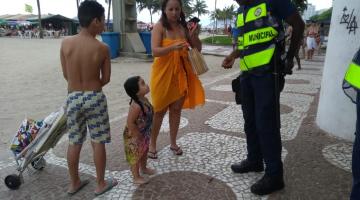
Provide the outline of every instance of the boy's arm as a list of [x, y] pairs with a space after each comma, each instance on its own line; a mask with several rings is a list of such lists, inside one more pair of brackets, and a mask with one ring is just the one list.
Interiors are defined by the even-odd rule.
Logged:
[[64, 77], [67, 82], [68, 78], [67, 80], [67, 74], [66, 65], [65, 58], [63, 50], [63, 43], [62, 43], [60, 51], [60, 55], [61, 63], [63, 74]]
[[101, 67], [101, 80], [102, 86], [104, 86], [108, 83], [110, 82], [111, 70], [110, 51], [108, 46], [104, 45], [103, 48], [104, 53], [105, 57], [104, 61]]

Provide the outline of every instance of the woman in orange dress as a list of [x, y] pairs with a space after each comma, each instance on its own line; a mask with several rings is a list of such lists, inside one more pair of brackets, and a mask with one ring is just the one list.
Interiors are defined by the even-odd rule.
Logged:
[[165, 113], [169, 110], [170, 138], [170, 150], [176, 155], [182, 155], [182, 149], [177, 145], [176, 141], [181, 115], [182, 108], [193, 108], [198, 105], [203, 105], [205, 102], [205, 97], [204, 90], [199, 79], [193, 72], [188, 56], [188, 45], [201, 51], [201, 42], [198, 37], [199, 30], [195, 28], [189, 31], [185, 20], [185, 16], [182, 10], [182, 5], [181, 0], [164, 0], [161, 6], [162, 15], [160, 19], [154, 26], [152, 33], [151, 43], [153, 55], [155, 57], [151, 72], [150, 85], [151, 100], [154, 110], [154, 114], [148, 158], [157, 159], [156, 142]]

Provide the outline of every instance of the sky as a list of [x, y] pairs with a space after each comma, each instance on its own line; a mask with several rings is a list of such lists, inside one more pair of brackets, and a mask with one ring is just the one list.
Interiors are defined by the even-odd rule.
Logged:
[[[40, 0], [41, 8], [41, 14], [47, 14], [49, 13], [54, 14], [60, 14], [69, 18], [74, 18], [77, 14], [76, 0]], [[33, 14], [37, 14], [37, 5], [36, 0], [0, 0], [0, 15], [9, 14], [26, 14], [25, 9], [25, 4], [31, 5], [33, 9]], [[316, 6], [316, 10], [332, 7], [332, 0], [308, 0], [308, 2]], [[232, 4], [236, 5], [236, 2], [233, 0], [217, 0], [217, 8], [221, 9]], [[138, 20], [146, 22], [150, 22], [150, 19], [148, 10], [144, 10], [138, 14]], [[213, 11], [215, 7], [215, 0], [205, 0], [208, 6], [207, 10]], [[208, 16], [202, 16], [200, 17], [202, 24], [210, 23], [210, 21]], [[105, 7], [106, 12], [107, 14], [107, 6], [104, 0], [97, 0]], [[154, 14], [153, 17], [155, 23], [159, 18], [159, 14]]]

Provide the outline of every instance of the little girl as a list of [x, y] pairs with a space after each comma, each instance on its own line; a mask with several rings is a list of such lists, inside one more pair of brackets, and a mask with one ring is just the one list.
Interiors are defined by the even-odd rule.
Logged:
[[149, 148], [150, 137], [152, 120], [153, 118], [153, 110], [151, 104], [145, 96], [149, 91], [149, 86], [145, 82], [140, 76], [135, 76], [127, 79], [124, 85], [125, 90], [128, 95], [131, 99], [130, 102], [130, 106], [128, 114], [127, 123], [123, 134], [124, 138], [124, 143], [126, 158], [131, 167], [131, 171], [133, 176], [133, 180], [135, 184], [143, 184], [147, 182], [141, 175], [140, 177], [139, 168], [145, 174], [152, 175], [156, 173], [154, 169], [147, 168], [147, 155]]

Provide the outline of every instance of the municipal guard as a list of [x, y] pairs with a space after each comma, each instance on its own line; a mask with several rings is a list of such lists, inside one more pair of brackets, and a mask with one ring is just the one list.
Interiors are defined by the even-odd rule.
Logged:
[[[281, 87], [279, 83], [284, 74], [292, 74], [293, 62], [294, 54], [300, 43], [304, 28], [304, 23], [294, 6], [289, 0], [236, 0], [240, 7], [238, 11], [236, 26], [240, 29], [237, 49], [225, 58], [222, 64], [223, 68], [231, 68], [236, 58], [240, 58], [240, 69], [242, 72], [240, 78], [241, 101], [244, 120], [245, 121], [244, 128], [246, 136], [247, 146], [247, 158], [238, 164], [232, 164], [231, 169], [236, 173], [259, 172], [264, 171], [264, 162], [265, 164], [265, 174], [262, 178], [252, 185], [250, 189], [252, 193], [260, 195], [265, 195], [284, 188], [283, 169], [283, 164], [281, 158], [281, 154], [282, 148], [280, 130], [280, 109], [279, 98]], [[285, 55], [284, 49], [284, 35], [283, 20], [293, 27], [293, 33], [289, 50]]]
[[359, 93], [360, 87], [360, 48], [353, 58], [352, 62], [349, 66], [344, 78], [343, 85], [343, 89], [345, 93], [352, 101], [352, 102], [356, 103], [357, 115], [356, 126], [355, 139], [353, 147], [352, 160], [352, 165], [353, 185], [350, 200], [360, 200], [360, 120], [360, 97]]

